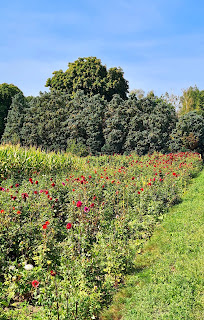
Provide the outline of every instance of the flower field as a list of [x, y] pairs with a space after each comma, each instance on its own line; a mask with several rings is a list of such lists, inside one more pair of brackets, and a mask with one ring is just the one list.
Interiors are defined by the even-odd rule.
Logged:
[[27, 149], [7, 145], [0, 148], [0, 292], [0, 314], [10, 313], [12, 318], [12, 311], [15, 307], [36, 306], [36, 312], [32, 314], [32, 319], [99, 319], [101, 309], [110, 303], [113, 295], [123, 281], [125, 276], [134, 271], [134, 261], [142, 251], [143, 243], [149, 239], [156, 224], [160, 223], [169, 207], [179, 202], [181, 194], [183, 193], [190, 178], [198, 173], [202, 166], [202, 161], [199, 154], [186, 152], [166, 155], [158, 153], [141, 157], [134, 154], [79, 158], [67, 153], [46, 153], [34, 148]]

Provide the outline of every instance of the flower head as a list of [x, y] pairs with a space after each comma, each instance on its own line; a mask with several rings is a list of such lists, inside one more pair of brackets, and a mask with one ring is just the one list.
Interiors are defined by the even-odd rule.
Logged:
[[35, 288], [39, 286], [39, 281], [35, 280], [32, 281], [32, 286]]
[[81, 207], [82, 206], [82, 202], [80, 201], [77, 202], [77, 207]]
[[33, 265], [31, 264], [26, 264], [24, 267], [24, 269], [29, 271], [33, 269]]
[[72, 228], [72, 224], [71, 223], [67, 223], [66, 227], [67, 229], [71, 229]]
[[84, 208], [84, 212], [88, 213], [90, 210], [89, 208], [85, 206]]

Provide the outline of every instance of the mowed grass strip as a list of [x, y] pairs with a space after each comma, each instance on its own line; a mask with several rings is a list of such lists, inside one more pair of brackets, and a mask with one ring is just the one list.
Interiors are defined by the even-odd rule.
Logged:
[[137, 320], [166, 319], [171, 320], [184, 319], [188, 320], [193, 319], [204, 319], [204, 250], [203, 246], [204, 240], [204, 170], [193, 180], [187, 191], [183, 196], [183, 202], [173, 207], [165, 217], [163, 222], [155, 231], [153, 236], [146, 244], [142, 253], [136, 257], [136, 273], [127, 279], [126, 286], [116, 295], [112, 305], [109, 309], [105, 311], [101, 318], [115, 320], [121, 319], [126, 320]]

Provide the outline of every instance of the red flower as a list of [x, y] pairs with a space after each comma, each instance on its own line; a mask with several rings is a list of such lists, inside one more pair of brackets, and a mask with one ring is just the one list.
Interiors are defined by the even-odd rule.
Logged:
[[77, 207], [81, 207], [82, 206], [82, 202], [80, 201], [77, 202]]
[[34, 194], [38, 194], [38, 192], [36, 191], [34, 191]]
[[53, 188], [55, 185], [55, 183], [50, 184], [52, 185]]
[[94, 207], [94, 203], [93, 202], [90, 206], [91, 208]]
[[47, 224], [45, 224], [41, 227], [44, 229], [47, 229]]
[[48, 221], [46, 221], [45, 224], [48, 225], [51, 223]]
[[35, 184], [38, 184], [38, 181], [35, 181]]
[[35, 280], [32, 281], [32, 286], [35, 288], [39, 286], [39, 281]]
[[72, 228], [72, 224], [71, 223], [67, 223], [66, 227], [67, 229], [71, 229]]
[[22, 193], [22, 197], [25, 202], [26, 200], [27, 197], [28, 199], [28, 194], [26, 193]]
[[19, 184], [16, 184], [15, 187], [19, 187]]
[[56, 272], [52, 270], [50, 272], [51, 276], [55, 276], [56, 274]]

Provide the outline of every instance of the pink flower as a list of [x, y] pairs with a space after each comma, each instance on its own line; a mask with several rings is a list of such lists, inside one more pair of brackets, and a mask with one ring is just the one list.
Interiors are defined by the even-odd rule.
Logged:
[[81, 207], [82, 206], [82, 202], [80, 201], [78, 201], [76, 205], [78, 206], [76, 207]]
[[84, 212], [88, 213], [90, 210], [89, 208], [85, 206], [84, 208]]
[[65, 186], [65, 184], [66, 183], [62, 182], [62, 185]]

